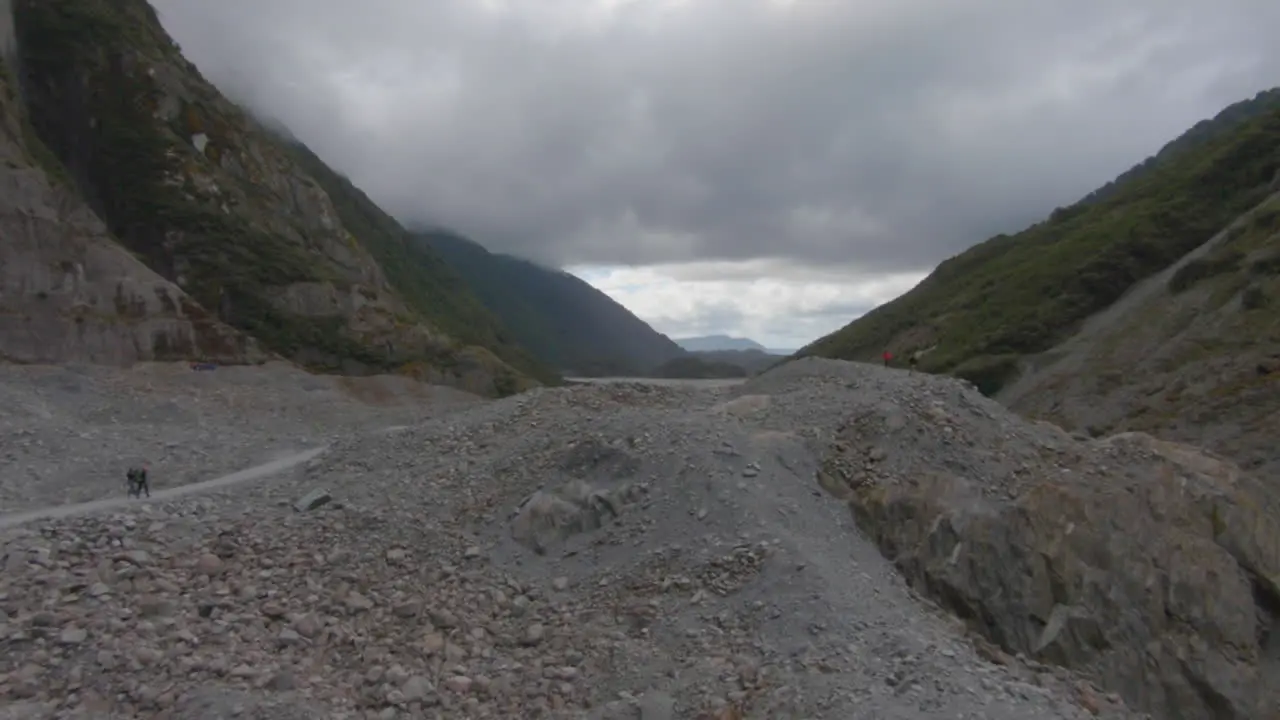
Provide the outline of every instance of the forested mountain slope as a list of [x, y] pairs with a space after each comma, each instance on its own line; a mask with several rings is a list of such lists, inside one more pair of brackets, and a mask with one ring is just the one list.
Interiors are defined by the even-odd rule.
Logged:
[[502, 320], [514, 339], [543, 362], [569, 375], [643, 375], [668, 361], [686, 354], [674, 341], [654, 329], [604, 293], [570, 273], [549, 268], [513, 256], [490, 252], [475, 242], [449, 231], [419, 229], [414, 233], [418, 242], [441, 256], [465, 280], [483, 303]]
[[1017, 376], [1024, 357], [1048, 350], [1077, 331], [1085, 319], [1111, 305], [1137, 283], [1182, 258], [1280, 186], [1280, 110], [1273, 90], [1193, 128], [1150, 161], [1131, 171], [1098, 194], [1072, 206], [1055, 211], [1049, 219], [1014, 235], [998, 235], [942, 263], [918, 287], [800, 350], [797, 354], [871, 360], [887, 349], [901, 355], [916, 349], [924, 350], [922, 369], [972, 378], [985, 392], [993, 393]]

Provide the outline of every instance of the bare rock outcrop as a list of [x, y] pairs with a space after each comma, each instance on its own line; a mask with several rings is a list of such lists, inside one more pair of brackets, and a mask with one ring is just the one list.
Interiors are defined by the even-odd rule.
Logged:
[[31, 134], [8, 73], [0, 71], [0, 359], [24, 363], [54, 363], [78, 361], [123, 365], [138, 361], [198, 358], [226, 364], [262, 361], [268, 357], [253, 340], [215, 319], [178, 287], [160, 277], [113, 240], [99, 218], [71, 191], [52, 178], [36, 159], [54, 162]]
[[1198, 450], [1130, 432], [1085, 443], [1048, 424], [1020, 422], [987, 400], [963, 392], [950, 399], [860, 408], [837, 436], [818, 476], [823, 486], [847, 497], [857, 522], [912, 584], [966, 620], [971, 627], [1008, 652], [1080, 671], [1156, 717], [1190, 720], [1271, 718], [1280, 706], [1280, 669], [1274, 660], [1276, 624], [1280, 611], [1280, 508], [1275, 491], [1230, 462]]

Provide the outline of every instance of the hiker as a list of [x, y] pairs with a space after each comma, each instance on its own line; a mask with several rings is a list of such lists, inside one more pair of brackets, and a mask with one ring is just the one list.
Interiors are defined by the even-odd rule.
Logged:
[[133, 497], [141, 497], [143, 493], [150, 498], [149, 483], [147, 476], [147, 466], [145, 465], [141, 468], [130, 468], [127, 472], [128, 496]]
[[883, 354], [883, 361], [884, 367], [888, 368], [893, 358], [893, 354], [887, 350]]
[[918, 349], [912, 353], [909, 357], [910, 372], [914, 373], [917, 368], [921, 353]]

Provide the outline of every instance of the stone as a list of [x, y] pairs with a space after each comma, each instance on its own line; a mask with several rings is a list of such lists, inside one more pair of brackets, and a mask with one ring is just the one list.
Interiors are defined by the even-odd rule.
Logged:
[[225, 570], [225, 565], [222, 559], [211, 553], [203, 553], [196, 561], [195, 569], [198, 573], [210, 576], [221, 574]]
[[[1256, 717], [1280, 692], [1280, 671], [1266, 669], [1255, 623], [1268, 612], [1257, 598], [1280, 596], [1280, 505], [1276, 492], [1227, 462], [1141, 434], [1129, 433], [1106, 438], [1078, 451], [1121, 460], [1137, 471], [1121, 476], [1078, 461], [1067, 479], [1060, 469], [1025, 478], [1014, 493], [984, 494], [980, 483], [922, 466], [912, 471], [900, 466], [893, 482], [859, 485], [849, 503], [857, 520], [917, 587], [928, 589], [944, 604], [989, 618], [991, 639], [1003, 641], [1004, 650], [1085, 672], [1158, 717], [1177, 711], [1182, 718], [1202, 720], [1218, 717], [1216, 707], [1229, 707], [1237, 717]], [[851, 448], [865, 441], [891, 442], [884, 434], [849, 429], [841, 445]], [[826, 472], [839, 473], [840, 450], [827, 460]], [[1185, 624], [1202, 634], [1191, 638], [1181, 629]], [[1153, 595], [1150, 588], [1170, 588], [1166, 593]]]
[[434, 688], [427, 677], [420, 675], [415, 675], [408, 678], [401, 687], [401, 692], [405, 702], [410, 703], [419, 702], [427, 698], [430, 694], [434, 692]]
[[533, 623], [526, 629], [522, 638], [523, 645], [536, 645], [542, 642], [546, 635], [546, 631], [545, 626], [540, 623]]
[[459, 675], [449, 677], [445, 681], [445, 686], [450, 690], [456, 693], [463, 694], [468, 693], [471, 689], [473, 682], [470, 677]]
[[300, 498], [294, 503], [293, 507], [296, 512], [308, 512], [320, 508], [331, 501], [332, 497], [328, 491], [320, 489], [315, 489]]
[[640, 720], [675, 720], [675, 700], [669, 695], [660, 691], [648, 691], [641, 697], [638, 704]]

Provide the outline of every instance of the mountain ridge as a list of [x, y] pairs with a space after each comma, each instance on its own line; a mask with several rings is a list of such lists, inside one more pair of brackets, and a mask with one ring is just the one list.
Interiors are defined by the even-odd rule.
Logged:
[[921, 369], [958, 375], [976, 382], [986, 393], [994, 393], [1017, 376], [1022, 358], [1047, 350], [1071, 335], [1089, 317], [1121, 298], [1132, 286], [1176, 261], [1267, 196], [1280, 180], [1280, 94], [1268, 91], [1231, 106], [1233, 111], [1170, 142], [1155, 159], [1141, 162], [1108, 189], [1066, 208], [1055, 210], [1048, 219], [1013, 235], [998, 235], [943, 262], [913, 289], [799, 350], [795, 356], [816, 355], [844, 359], [873, 360], [886, 349], [900, 356], [921, 349]]
[[725, 334], [708, 335], [679, 338], [675, 339], [676, 343], [686, 350], [693, 352], [735, 350], [752, 350], [767, 352], [766, 346], [749, 338], [732, 336]]
[[[316, 371], [341, 373], [404, 372], [489, 395], [506, 394], [538, 382], [531, 375], [552, 376], [527, 363], [518, 370], [500, 356], [521, 364], [521, 351], [501, 337], [498, 324], [463, 285], [423, 265], [420, 275], [447, 287], [448, 308], [434, 317], [407, 291], [403, 276], [389, 275], [368, 248], [381, 238], [353, 235], [335, 202], [346, 204], [300, 168], [290, 150], [248, 113], [226, 99], [181, 53], [159, 21], [153, 8], [142, 0], [15, 0], [9, 5], [20, 102], [39, 146], [49, 150], [44, 172], [65, 181], [105, 224], [111, 240], [176, 288], [216, 321], [254, 338], [265, 349]], [[440, 327], [449, 318], [455, 327], [489, 327], [488, 335], [458, 339]]]

